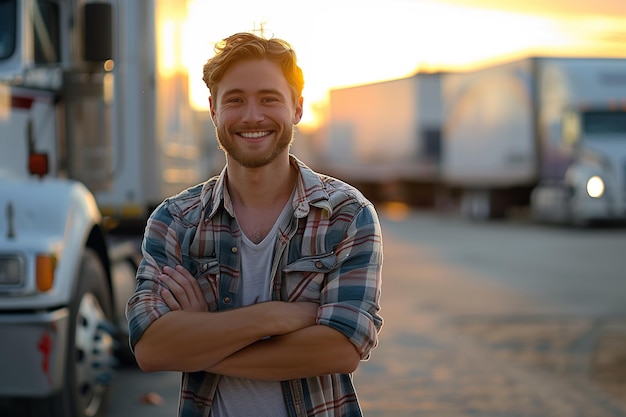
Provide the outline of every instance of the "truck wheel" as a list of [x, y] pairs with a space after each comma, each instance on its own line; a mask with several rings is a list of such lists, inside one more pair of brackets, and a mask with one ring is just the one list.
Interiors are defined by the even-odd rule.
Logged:
[[463, 193], [461, 201], [461, 212], [462, 216], [476, 222], [483, 222], [498, 219], [502, 219], [506, 217], [506, 211], [508, 206], [505, 194], [496, 190], [471, 190]]
[[578, 229], [585, 229], [590, 227], [591, 223], [588, 219], [584, 218], [572, 210], [571, 203], [568, 208], [567, 223], [571, 228]]
[[49, 399], [30, 402], [32, 416], [61, 417], [104, 417], [107, 411], [109, 395], [109, 384], [112, 377], [114, 361], [114, 340], [111, 334], [112, 310], [111, 299], [103, 267], [97, 255], [90, 249], [85, 249], [78, 278], [78, 287], [70, 305], [70, 328], [75, 330], [69, 332], [68, 348], [63, 388], [61, 392]]
[[481, 222], [489, 220], [492, 216], [491, 209], [491, 202], [489, 192], [485, 191], [467, 191], [463, 193], [461, 201], [461, 215], [464, 217], [473, 221]]

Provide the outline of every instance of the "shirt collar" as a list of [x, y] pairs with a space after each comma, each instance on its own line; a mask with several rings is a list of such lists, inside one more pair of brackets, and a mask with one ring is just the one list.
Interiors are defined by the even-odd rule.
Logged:
[[[290, 163], [298, 170], [299, 174], [296, 184], [296, 188], [292, 202], [295, 217], [299, 218], [307, 216], [310, 210], [311, 206], [327, 211], [329, 216], [332, 214], [332, 208], [321, 176], [315, 172], [294, 156], [290, 154]], [[234, 217], [234, 212], [230, 198], [227, 192], [226, 182], [227, 174], [227, 167], [225, 166], [219, 175], [213, 179], [206, 182], [203, 188], [201, 196], [202, 204], [209, 213], [208, 217], [212, 218], [222, 206]]]

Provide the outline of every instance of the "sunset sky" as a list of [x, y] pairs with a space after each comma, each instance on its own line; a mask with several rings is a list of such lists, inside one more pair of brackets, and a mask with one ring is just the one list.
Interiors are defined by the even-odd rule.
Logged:
[[232, 0], [226, 1], [204, 0], [190, 0], [189, 15], [183, 36], [185, 65], [190, 68], [191, 90], [194, 103], [199, 107], [208, 105], [206, 88], [200, 79], [202, 63], [213, 54], [213, 44], [232, 33], [264, 28], [265, 32], [288, 41], [294, 46], [305, 74], [305, 100], [308, 104], [302, 124], [306, 127], [315, 125], [330, 89], [403, 77], [422, 71], [453, 70], [476, 66], [490, 61], [535, 54], [613, 56], [626, 57], [626, 0], [331, 0]]

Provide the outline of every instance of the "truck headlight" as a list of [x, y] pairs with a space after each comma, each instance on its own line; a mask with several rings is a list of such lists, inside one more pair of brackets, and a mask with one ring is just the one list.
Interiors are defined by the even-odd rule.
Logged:
[[17, 256], [12, 256], [0, 255], [0, 289], [9, 287], [12, 288], [18, 287], [23, 284], [24, 274], [25, 273], [23, 260]]
[[601, 177], [597, 176], [592, 176], [587, 182], [586, 186], [586, 190], [589, 196], [593, 198], [601, 198], [605, 191], [605, 186], [604, 182]]

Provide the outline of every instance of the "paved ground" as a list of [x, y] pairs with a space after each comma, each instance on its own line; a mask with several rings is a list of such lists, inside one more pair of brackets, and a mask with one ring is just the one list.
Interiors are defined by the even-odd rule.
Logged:
[[[447, 322], [425, 310], [415, 310], [418, 319], [411, 319], [410, 331], [394, 331], [389, 328], [371, 362], [362, 365], [355, 378], [362, 403], [368, 417], [397, 416], [450, 416], [511, 417], [518, 416], [583, 417], [626, 416], [626, 365], [623, 360], [626, 349], [626, 323], [620, 323], [616, 333], [603, 338], [605, 344], [613, 343], [612, 347], [602, 348], [603, 354], [596, 358], [597, 368], [590, 375], [587, 362], [591, 355], [585, 346], [579, 350], [563, 342], [576, 339], [583, 340], [589, 334], [585, 323], [539, 323], [530, 326], [513, 324], [513, 328], [523, 326], [528, 328], [516, 331], [501, 323], [461, 323]], [[586, 376], [596, 376], [595, 380]]]
[[387, 238], [385, 250], [392, 258], [385, 265], [385, 276], [392, 277], [384, 283], [383, 310], [386, 320], [379, 345], [370, 361], [362, 364], [355, 377], [361, 401], [368, 417], [440, 416], [453, 417], [626, 417], [626, 318], [594, 320], [571, 316], [560, 317], [549, 313], [545, 306], [538, 305], [514, 292], [440, 262], [426, 247], [416, 250], [403, 242]]

